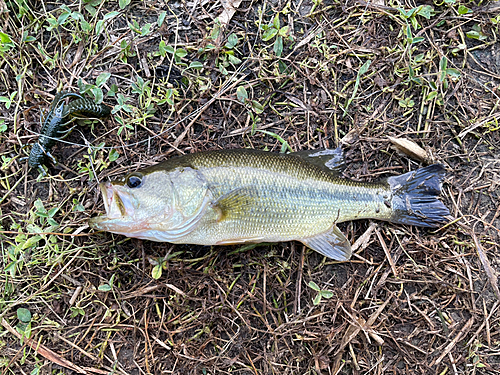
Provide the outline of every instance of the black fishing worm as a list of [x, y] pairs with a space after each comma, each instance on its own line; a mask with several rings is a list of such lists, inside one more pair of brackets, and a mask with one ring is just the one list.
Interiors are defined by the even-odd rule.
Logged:
[[[59, 93], [55, 96], [48, 113], [44, 120], [38, 141], [34, 145], [28, 158], [28, 165], [32, 168], [37, 168], [45, 174], [41, 165], [45, 163], [47, 156], [55, 163], [57, 163], [50, 152], [56, 141], [68, 135], [71, 130], [64, 127], [71, 117], [90, 117], [103, 118], [109, 116], [111, 108], [103, 104], [97, 104], [91, 100], [83, 98], [81, 95], [64, 91]], [[64, 100], [70, 97], [76, 99], [65, 105]]]

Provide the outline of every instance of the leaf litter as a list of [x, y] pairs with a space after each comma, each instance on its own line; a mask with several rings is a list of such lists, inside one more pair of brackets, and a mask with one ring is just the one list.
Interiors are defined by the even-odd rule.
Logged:
[[[147, 3], [122, 0], [63, 4], [57, 1], [35, 7], [29, 2], [1, 2], [3, 27], [0, 36], [0, 211], [2, 266], [0, 369], [4, 373], [73, 373], [81, 368], [90, 373], [150, 374], [249, 374], [466, 373], [499, 374], [498, 284], [500, 227], [499, 192], [500, 158], [498, 33], [500, 22], [493, 3], [485, 6], [452, 1], [418, 6], [406, 1], [376, 3], [316, 1], [208, 1]], [[437, 231], [364, 221], [341, 224], [357, 252], [350, 263], [333, 263], [296, 243], [268, 244], [214, 248], [145, 242], [106, 234], [90, 233], [85, 222], [103, 209], [95, 183], [184, 153], [213, 149], [250, 147], [272, 151], [332, 148], [342, 145], [347, 163], [345, 177], [366, 181], [414, 170], [430, 158], [449, 167], [443, 197], [455, 220]], [[50, 166], [46, 178], [29, 171], [20, 157], [27, 155], [40, 130], [40, 116], [60, 89], [71, 90], [114, 107], [110, 121], [79, 120], [77, 130], [53, 147], [59, 165]]]

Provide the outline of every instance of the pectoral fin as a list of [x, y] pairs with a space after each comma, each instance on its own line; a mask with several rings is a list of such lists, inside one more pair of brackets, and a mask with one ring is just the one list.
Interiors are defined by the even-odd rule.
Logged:
[[329, 258], [339, 261], [346, 261], [350, 259], [351, 255], [351, 246], [347, 238], [339, 230], [335, 224], [334, 226], [328, 231], [312, 237], [301, 240], [303, 244], [312, 249]]
[[245, 215], [251, 208], [255, 202], [257, 192], [253, 189], [249, 187], [241, 187], [233, 190], [219, 197], [216, 201], [212, 203], [212, 207], [219, 211], [219, 215], [218, 221], [226, 219], [230, 217], [235, 218]]

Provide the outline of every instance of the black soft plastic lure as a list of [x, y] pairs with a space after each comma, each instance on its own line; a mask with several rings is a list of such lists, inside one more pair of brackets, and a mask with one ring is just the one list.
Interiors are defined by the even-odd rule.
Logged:
[[[46, 174], [41, 165], [46, 163], [47, 156], [55, 165], [57, 162], [51, 154], [51, 150], [57, 140], [62, 139], [68, 135], [74, 127], [67, 129], [65, 126], [72, 117], [90, 117], [103, 118], [109, 116], [111, 109], [107, 106], [103, 104], [95, 104], [92, 100], [86, 99], [79, 94], [62, 91], [56, 94], [43, 123], [38, 141], [34, 145], [28, 158], [28, 165], [32, 168], [38, 168], [42, 174]], [[66, 98], [77, 98], [67, 104], [64, 103]]]

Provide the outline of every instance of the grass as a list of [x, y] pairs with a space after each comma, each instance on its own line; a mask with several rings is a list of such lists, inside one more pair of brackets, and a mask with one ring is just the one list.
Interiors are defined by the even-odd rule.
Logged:
[[[39, 2], [8, 0], [1, 15], [0, 61], [0, 374], [74, 373], [155, 374], [341, 374], [376, 373], [497, 374], [500, 361], [498, 269], [500, 215], [498, 179], [500, 175], [499, 88], [498, 49], [499, 13], [489, 5], [448, 0], [420, 5], [406, 0], [373, 3], [322, 1], [282, 2], [241, 2], [232, 16], [218, 1], [153, 3], [121, 1]], [[297, 243], [268, 244], [211, 248], [142, 241], [88, 230], [87, 219], [103, 211], [96, 183], [180, 154], [215, 149], [248, 147], [278, 152], [343, 146], [348, 164], [344, 176], [367, 181], [418, 168], [419, 162], [393, 149], [389, 136], [409, 138], [449, 170], [443, 198], [457, 220], [437, 231], [365, 221], [345, 223], [340, 226], [356, 250], [351, 263], [334, 263]], [[38, 135], [41, 119], [55, 93], [64, 88], [113, 106], [111, 118], [104, 121], [77, 120], [79, 127], [52, 149], [60, 165], [48, 165], [48, 176], [29, 170], [24, 160]], [[223, 15], [230, 18], [228, 25], [216, 20]]]

